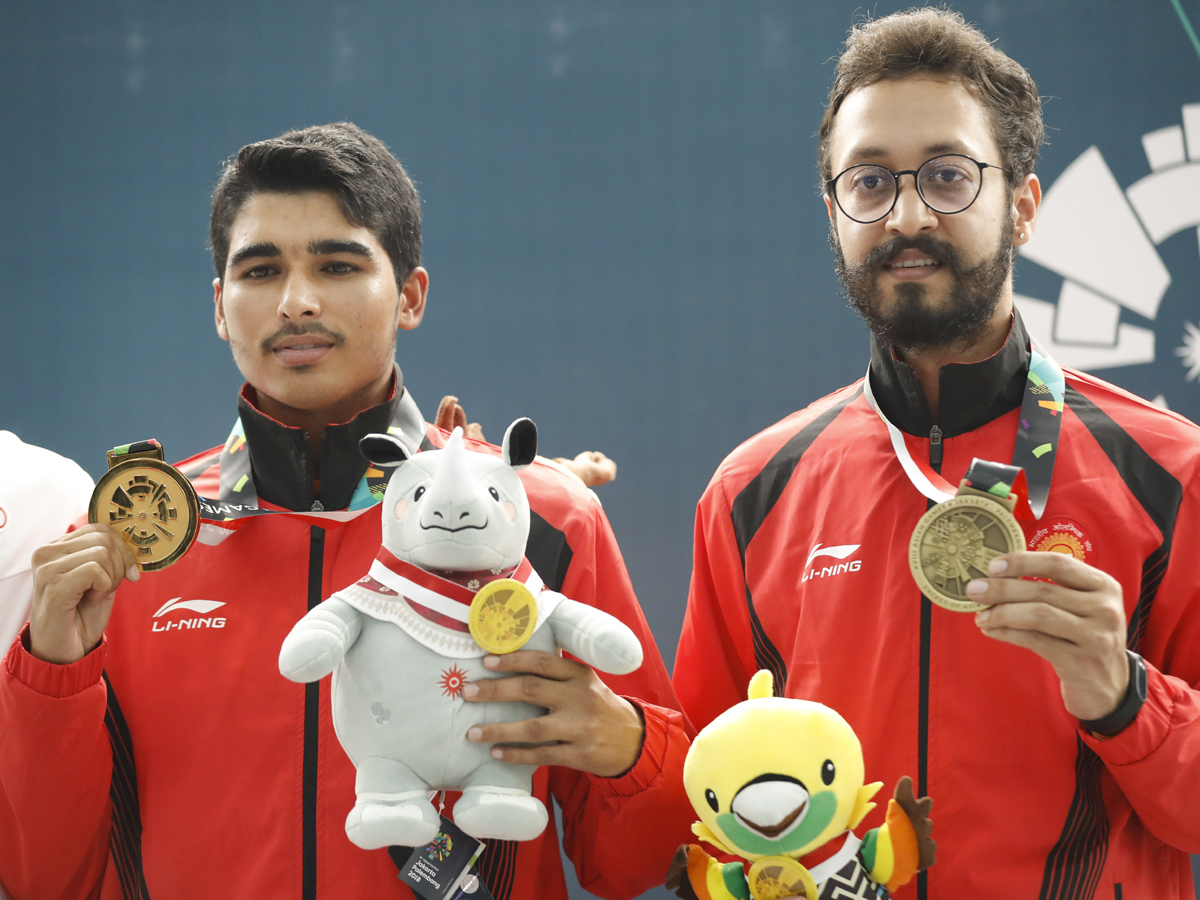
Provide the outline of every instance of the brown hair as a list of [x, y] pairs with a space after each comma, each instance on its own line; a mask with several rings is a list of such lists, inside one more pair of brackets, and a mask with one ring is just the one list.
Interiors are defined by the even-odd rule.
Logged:
[[223, 279], [230, 246], [230, 230], [245, 201], [257, 193], [300, 194], [315, 191], [333, 192], [347, 222], [371, 230], [390, 258], [398, 286], [403, 287], [404, 281], [421, 260], [421, 213], [419, 195], [404, 168], [381, 141], [349, 122], [339, 122], [287, 132], [279, 137], [247, 145], [227, 162], [214, 191], [210, 228], [210, 243], [218, 278]]
[[979, 29], [965, 22], [961, 14], [942, 8], [927, 7], [894, 14], [877, 20], [863, 22], [852, 28], [837, 66], [834, 82], [819, 133], [819, 166], [823, 186], [832, 177], [829, 144], [835, 117], [850, 92], [876, 83], [924, 75], [958, 82], [972, 92], [989, 113], [994, 137], [1002, 155], [1001, 166], [1007, 170], [1011, 187], [1033, 171], [1044, 134], [1040, 98], [1035, 84], [1027, 70], [992, 45]]

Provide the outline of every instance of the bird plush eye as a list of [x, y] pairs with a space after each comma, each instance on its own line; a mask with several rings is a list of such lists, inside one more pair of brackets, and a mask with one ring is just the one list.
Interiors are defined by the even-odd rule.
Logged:
[[833, 761], [828, 759], [823, 762], [821, 773], [821, 777], [824, 784], [829, 786], [834, 780], [836, 771]]
[[426, 491], [426, 488], [424, 486], [420, 486], [414, 491], [413, 502], [418, 501], [423, 495]]
[[705, 798], [709, 805], [713, 810], [715, 812], [719, 812], [719, 803], [714, 791], [708, 788], [705, 792]]
[[489, 487], [488, 491], [492, 498], [498, 502], [499, 502], [500, 498], [497, 490], [493, 487]]

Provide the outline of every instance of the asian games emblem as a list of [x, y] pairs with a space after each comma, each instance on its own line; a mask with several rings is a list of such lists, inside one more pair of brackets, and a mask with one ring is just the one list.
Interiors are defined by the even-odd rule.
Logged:
[[461, 696], [463, 688], [466, 682], [466, 672], [456, 665], [448, 669], [443, 671], [439, 684], [443, 692], [443, 696], [450, 697], [457, 697]]
[[[1181, 254], [1164, 246], [1175, 236], [1190, 231], [1194, 239], [1200, 220], [1200, 103], [1183, 105], [1180, 123], [1141, 135], [1141, 145], [1151, 172], [1123, 189], [1097, 146], [1090, 147], [1069, 165], [1046, 191], [1033, 238], [1020, 248], [1021, 255], [1063, 279], [1057, 302], [1017, 294], [1014, 298], [1029, 330], [1060, 364], [1088, 372], [1122, 366], [1121, 385], [1166, 407], [1169, 393], [1172, 408], [1200, 422], [1200, 407], [1195, 394], [1180, 387], [1200, 380], [1200, 325], [1192, 321], [1197, 274], [1195, 250]], [[1190, 265], [1169, 271], [1163, 259], [1189, 259]], [[1181, 365], [1167, 364], [1173, 355]]]
[[453, 848], [453, 842], [450, 836], [442, 832], [428, 845], [427, 852], [429, 858], [440, 863], [449, 857]]

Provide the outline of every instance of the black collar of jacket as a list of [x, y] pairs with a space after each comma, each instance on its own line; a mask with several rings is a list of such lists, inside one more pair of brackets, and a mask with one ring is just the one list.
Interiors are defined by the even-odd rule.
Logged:
[[918, 375], [911, 366], [897, 358], [891, 346], [872, 335], [869, 375], [872, 390], [882, 411], [891, 422], [903, 431], [916, 436], [927, 436], [936, 424], [947, 439], [973, 430], [1022, 405], [1030, 357], [1028, 334], [1018, 313], [1014, 310], [1010, 331], [1005, 343], [995, 354], [979, 362], [946, 364], [939, 371], [939, 421], [933, 422]]
[[[311, 510], [315, 501], [319, 499], [326, 510], [339, 510], [348, 508], [355, 490], [370, 464], [359, 452], [358, 442], [369, 433], [387, 433], [395, 405], [399, 402], [404, 390], [402, 374], [397, 366], [393, 389], [389, 398], [379, 405], [364, 410], [346, 423], [327, 426], [322, 433], [321, 458], [314, 465], [308, 431], [287, 426], [259, 411], [250, 399], [256, 395], [250, 384], [245, 386], [239, 396], [238, 409], [245, 435], [254, 482], [259, 498], [288, 510]], [[315, 496], [314, 479], [320, 477], [320, 497]]]

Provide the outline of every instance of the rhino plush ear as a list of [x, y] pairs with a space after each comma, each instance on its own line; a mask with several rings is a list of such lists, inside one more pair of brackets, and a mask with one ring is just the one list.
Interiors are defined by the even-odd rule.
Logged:
[[527, 466], [533, 462], [537, 452], [537, 429], [535, 423], [527, 418], [520, 418], [512, 423], [506, 431], [502, 443], [503, 458], [506, 463], [514, 468], [521, 468]]
[[359, 445], [360, 453], [368, 460], [376, 465], [384, 467], [394, 467], [409, 459], [409, 453], [401, 441], [393, 435], [375, 433], [367, 435], [360, 440]]

